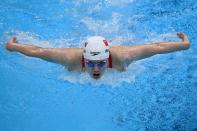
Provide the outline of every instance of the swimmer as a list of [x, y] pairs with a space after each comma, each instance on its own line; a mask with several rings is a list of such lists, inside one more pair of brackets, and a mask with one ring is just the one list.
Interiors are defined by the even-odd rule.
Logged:
[[183, 42], [160, 42], [148, 44], [141, 45], [123, 46], [110, 46], [107, 40], [102, 37], [98, 36], [94, 36], [87, 39], [85, 43], [83, 48], [44, 48], [32, 45], [23, 44], [19, 44], [15, 37], [9, 40], [6, 45], [6, 49], [10, 51], [15, 51], [31, 57], [35, 57], [40, 58], [44, 60], [60, 64], [65, 66], [68, 70], [73, 71], [87, 71], [93, 79], [97, 79], [101, 78], [107, 68], [111, 68], [115, 69], [119, 71], [124, 71], [128, 65], [135, 61], [149, 57], [157, 54], [161, 54], [168, 53], [181, 50], [185, 50], [190, 47], [190, 43], [188, 38], [185, 34], [180, 32], [176, 34]]

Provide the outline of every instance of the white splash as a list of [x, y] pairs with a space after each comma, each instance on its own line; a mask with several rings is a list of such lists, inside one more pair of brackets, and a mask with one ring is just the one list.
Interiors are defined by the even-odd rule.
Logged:
[[[116, 6], [121, 7], [125, 6], [129, 4], [131, 4], [136, 0], [105, 0], [101, 2], [104, 2], [102, 3], [108, 6]], [[74, 4], [78, 6], [82, 4], [83, 3], [88, 4], [93, 3], [97, 3], [101, 1], [99, 0], [91, 0], [93, 1], [85, 0], [74, 0]], [[60, 0], [61, 4], [63, 1], [64, 0]]]
[[116, 33], [118, 32], [120, 27], [119, 26], [119, 20], [121, 16], [121, 14], [117, 13], [113, 13], [112, 16], [112, 18], [108, 20], [105, 21], [101, 20], [94, 20], [94, 19], [90, 17], [86, 17], [81, 20], [81, 22], [85, 24], [88, 29], [96, 33], [97, 34], [101, 34], [106, 33], [110, 34], [112, 33]]
[[15, 30], [11, 30], [13, 31], [3, 33], [5, 34], [5, 37], [7, 40], [14, 36], [15, 37], [16, 37], [18, 42], [21, 43], [28, 44], [32, 44], [37, 46], [46, 47], [53, 47], [53, 46], [50, 42], [45, 40], [41, 40], [41, 37], [38, 35], [31, 32], [26, 32]]
[[149, 33], [149, 38], [146, 40], [144, 41], [155, 42], [163, 42], [167, 41], [165, 42], [170, 41], [181, 41], [180, 37], [179, 39], [178, 36], [177, 37], [176, 32], [173, 32], [169, 33], [159, 34], [159, 35], [155, 33]]
[[25, 32], [17, 30], [12, 30], [14, 31], [6, 32], [5, 32], [3, 37], [7, 40], [14, 36], [15, 37], [16, 37], [18, 42], [24, 44], [28, 44], [37, 46], [47, 48], [54, 48], [71, 47], [80, 47], [84, 40], [82, 39], [84, 38], [77, 38], [78, 40], [77, 42], [75, 38], [68, 38], [64, 36], [61, 37], [63, 38], [59, 38], [51, 40], [43, 40], [41, 36], [38, 35], [31, 32]]
[[125, 36], [118, 36], [114, 38], [109, 40], [112, 46], [113, 44], [113, 46], [116, 45], [114, 46], [121, 45], [125, 42], [130, 42], [134, 40], [134, 37], [132, 35], [129, 35]]
[[131, 4], [135, 1], [133, 0], [106, 0], [104, 1], [108, 4], [106, 5], [113, 6], [119, 6], [117, 7], [125, 6], [129, 4]]
[[83, 73], [74, 72], [70, 72], [64, 69], [63, 69], [62, 73], [59, 77], [59, 79], [70, 82], [71, 83], [84, 85], [88, 85], [92, 87], [99, 87], [103, 85], [113, 87], [111, 88], [122, 86], [120, 85], [124, 82], [128, 83], [132, 83], [135, 79], [135, 77], [142, 73], [144, 70], [145, 69], [141, 62], [137, 62], [132, 64], [131, 64], [126, 71], [122, 72], [117, 71], [112, 69], [107, 70], [103, 76], [98, 80], [91, 78], [87, 72]]

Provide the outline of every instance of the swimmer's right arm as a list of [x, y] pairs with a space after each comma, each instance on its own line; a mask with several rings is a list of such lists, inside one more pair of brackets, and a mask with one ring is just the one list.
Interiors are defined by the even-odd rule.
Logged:
[[78, 48], [44, 48], [33, 45], [21, 44], [21, 43], [19, 44], [15, 37], [13, 37], [8, 41], [6, 45], [6, 49], [10, 51], [14, 51], [19, 52], [23, 54], [28, 56], [40, 58], [44, 60], [60, 64], [64, 65], [68, 65], [72, 63], [73, 59], [76, 55], [78, 52], [82, 52], [82, 49]]

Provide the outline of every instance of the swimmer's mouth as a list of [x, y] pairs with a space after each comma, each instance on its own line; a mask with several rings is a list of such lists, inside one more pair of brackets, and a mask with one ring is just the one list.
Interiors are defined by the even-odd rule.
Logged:
[[94, 72], [93, 77], [96, 79], [100, 78], [101, 75], [99, 73], [95, 73]]

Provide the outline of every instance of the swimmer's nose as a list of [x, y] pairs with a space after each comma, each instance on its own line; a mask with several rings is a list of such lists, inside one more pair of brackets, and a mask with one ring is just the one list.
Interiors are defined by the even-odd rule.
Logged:
[[93, 72], [99, 73], [97, 72], [99, 72], [99, 68], [98, 65], [95, 65], [93, 68]]

